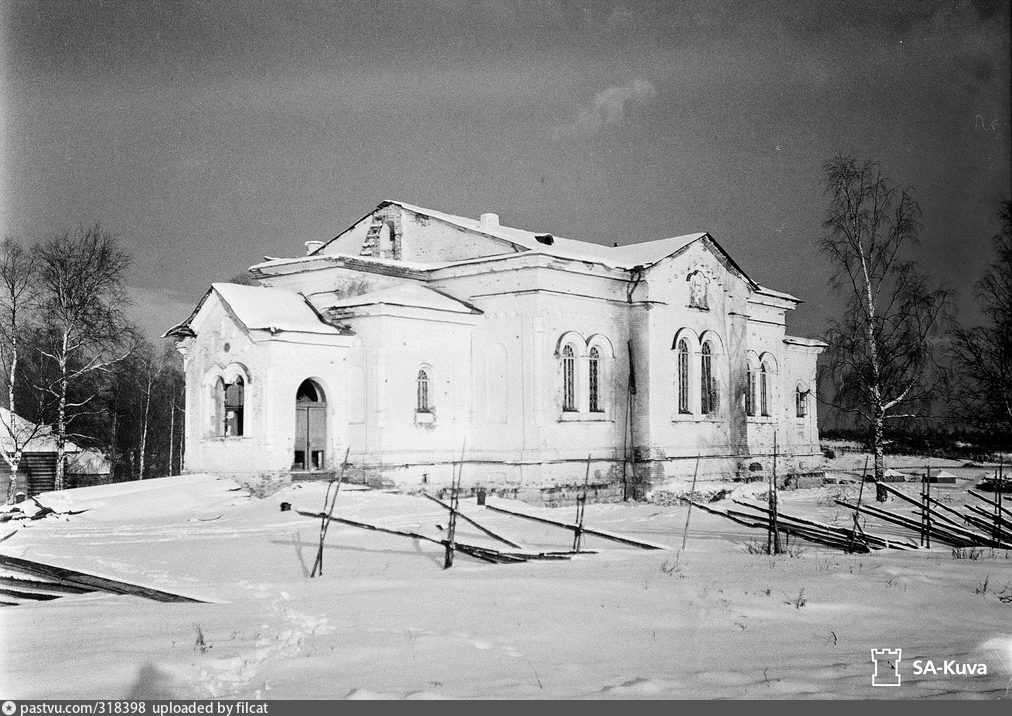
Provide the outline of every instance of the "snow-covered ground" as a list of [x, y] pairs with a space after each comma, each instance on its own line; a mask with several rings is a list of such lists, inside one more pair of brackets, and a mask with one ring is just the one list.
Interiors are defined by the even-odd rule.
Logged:
[[[586, 525], [670, 546], [668, 551], [647, 551], [588, 536], [584, 547], [598, 551], [566, 561], [492, 565], [458, 554], [453, 567], [444, 571], [441, 546], [333, 523], [328, 532], [323, 577], [309, 579], [319, 537], [319, 522], [279, 508], [282, 501], [313, 512], [322, 508], [326, 484], [300, 483], [264, 499], [252, 498], [227, 479], [197, 475], [49, 493], [39, 500], [59, 512], [86, 509], [82, 514], [0, 524], [0, 537], [16, 528], [18, 532], [0, 545], [0, 553], [114, 577], [205, 599], [207, 603], [163, 603], [96, 592], [0, 609], [0, 693], [6, 698], [864, 698], [1008, 698], [1012, 693], [1012, 602], [1012, 554], [985, 550], [975, 559], [954, 559], [949, 548], [853, 555], [794, 541], [791, 556], [750, 555], [746, 546], [764, 535], [693, 509], [686, 548], [680, 551], [687, 508], [632, 503], [587, 505]], [[342, 487], [335, 515], [440, 537], [448, 514], [422, 497]], [[573, 535], [565, 530], [490, 512], [465, 499], [461, 509], [492, 529], [535, 549], [569, 549]], [[856, 496], [857, 485], [834, 484], [820, 489], [781, 493], [784, 511], [848, 525], [849, 513], [831, 504], [834, 495]], [[873, 687], [872, 648], [902, 648], [900, 688]], [[488, 503], [568, 521], [573, 508], [546, 509], [490, 498]], [[986, 665], [986, 676], [945, 674], [945, 661]], [[457, 539], [495, 547], [494, 543], [461, 521]], [[972, 481], [936, 488], [958, 502]], [[932, 661], [939, 674], [914, 674], [914, 660]]]

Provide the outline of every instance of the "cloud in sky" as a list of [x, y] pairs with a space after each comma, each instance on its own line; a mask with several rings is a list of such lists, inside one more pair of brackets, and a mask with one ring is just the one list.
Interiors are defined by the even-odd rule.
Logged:
[[572, 125], [556, 128], [556, 136], [575, 135], [588, 135], [595, 134], [606, 126], [620, 123], [626, 119], [627, 105], [648, 102], [657, 97], [657, 90], [651, 82], [637, 77], [627, 84], [619, 86], [611, 86], [597, 93], [590, 105], [580, 109]]

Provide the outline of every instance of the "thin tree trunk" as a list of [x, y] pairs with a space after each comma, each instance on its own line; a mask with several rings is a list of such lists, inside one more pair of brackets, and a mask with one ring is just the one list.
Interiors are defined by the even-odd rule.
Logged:
[[110, 470], [113, 481], [118, 481], [119, 467], [117, 436], [119, 411], [118, 399], [113, 406], [112, 422], [110, 440]]
[[185, 441], [187, 424], [186, 399], [185, 384], [182, 390], [183, 406], [181, 410], [183, 421], [179, 441], [179, 456], [178, 460], [179, 466], [179, 474], [183, 474], [185, 466]]
[[138, 479], [144, 480], [146, 456], [146, 447], [149, 425], [149, 414], [152, 385], [153, 379], [151, 375], [149, 365], [149, 370], [146, 387], [140, 446], [139, 465], [139, 472]]
[[175, 474], [173, 470], [174, 448], [174, 428], [175, 406], [174, 395], [170, 394], [170, 427], [169, 444], [168, 467], [168, 475], [171, 476]]
[[873, 422], [873, 442], [874, 470], [875, 478], [878, 482], [884, 478], [884, 413], [877, 406]]
[[10, 469], [11, 474], [6, 503], [14, 504], [17, 491], [17, 473], [22, 454], [22, 448], [18, 430], [14, 388], [18, 358], [17, 336], [16, 331], [12, 331], [11, 364], [8, 387], [8, 401], [10, 420], [10, 430], [13, 447], [9, 456], [5, 451], [4, 457]]
[[68, 383], [67, 355], [68, 345], [68, 335], [64, 332], [62, 339], [62, 349], [59, 357], [60, 377], [59, 404], [56, 437], [56, 466], [54, 484], [54, 490], [63, 490], [65, 479], [64, 461], [66, 449], [66, 410]]

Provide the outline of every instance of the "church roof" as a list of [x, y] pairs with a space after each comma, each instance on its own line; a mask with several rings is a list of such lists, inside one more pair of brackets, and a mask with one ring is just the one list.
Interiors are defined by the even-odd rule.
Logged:
[[340, 330], [323, 321], [315, 309], [302, 294], [282, 289], [226, 283], [214, 283], [188, 318], [182, 323], [170, 329], [163, 336], [193, 334], [190, 324], [210, 295], [215, 293], [239, 322], [249, 330], [267, 330], [271, 332], [296, 332], [335, 335], [341, 334]]
[[334, 294], [315, 295], [310, 299], [317, 308], [321, 310], [349, 308], [368, 305], [390, 305], [422, 308], [459, 313], [481, 313], [481, 311], [473, 306], [434, 289], [416, 284], [404, 284], [350, 297], [327, 299]]
[[709, 234], [701, 232], [651, 241], [611, 247], [596, 243], [559, 237], [543, 232], [535, 232], [496, 224], [483, 226], [480, 220], [445, 213], [397, 201], [385, 201], [380, 206], [394, 204], [412, 212], [440, 220], [467, 230], [484, 234], [507, 241], [524, 250], [540, 253], [567, 259], [589, 261], [623, 269], [654, 264]]

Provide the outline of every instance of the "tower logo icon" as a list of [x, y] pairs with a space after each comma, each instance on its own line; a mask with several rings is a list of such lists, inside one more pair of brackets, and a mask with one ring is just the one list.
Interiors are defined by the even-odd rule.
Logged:
[[899, 667], [902, 649], [871, 649], [871, 658], [874, 664], [874, 671], [872, 677], [872, 686], [901, 686], [901, 678]]

